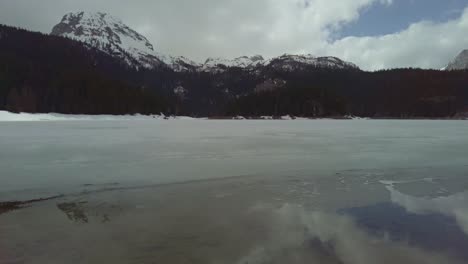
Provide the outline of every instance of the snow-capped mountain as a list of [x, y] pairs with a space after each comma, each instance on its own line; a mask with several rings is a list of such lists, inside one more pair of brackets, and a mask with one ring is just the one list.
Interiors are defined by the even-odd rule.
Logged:
[[335, 57], [317, 57], [309, 54], [307, 55], [294, 55], [286, 54], [279, 57], [271, 59], [268, 63], [268, 65], [273, 68], [279, 70], [288, 71], [301, 70], [307, 67], [327, 68], [342, 69], [359, 69], [354, 63], [347, 62]]
[[468, 69], [468, 50], [464, 50], [444, 69], [447, 70], [459, 70]]
[[68, 38], [83, 42], [108, 54], [122, 59], [131, 66], [149, 68], [149, 69], [160, 66], [167, 66], [177, 71], [193, 70], [199, 67], [200, 65], [184, 57], [175, 57], [163, 54], [155, 51], [154, 47], [147, 38], [133, 30], [119, 19], [108, 14], [99, 12], [95, 13], [89, 12], [77, 12], [65, 14], [60, 23], [53, 28], [51, 34]]
[[266, 61], [263, 57], [259, 55], [255, 55], [250, 57], [246, 56], [239, 57], [231, 60], [222, 58], [208, 58], [202, 66], [201, 69], [203, 71], [221, 71], [231, 67], [243, 68], [247, 68], [259, 66], [264, 65]]
[[201, 64], [182, 56], [175, 57], [161, 54], [158, 54], [158, 57], [170, 68], [177, 72], [190, 71], [198, 71], [198, 70], [201, 66]]
[[308, 67], [326, 68], [345, 69], [359, 69], [355, 64], [347, 62], [335, 57], [317, 57], [309, 54], [305, 55], [297, 55], [285, 54], [281, 56], [267, 60], [265, 60], [262, 56], [258, 55], [250, 57], [244, 56], [231, 60], [219, 58], [209, 58], [202, 66], [202, 71], [207, 71], [222, 72], [228, 68], [233, 67], [248, 69], [257, 69], [260, 67], [269, 67], [278, 70], [287, 71], [302, 70]]
[[277, 70], [291, 71], [296, 70], [300, 70], [307, 66], [328, 68], [351, 69], [357, 69], [356, 65], [341, 60], [333, 57], [317, 57], [310, 55], [283, 55], [274, 59], [265, 60], [261, 55], [239, 57], [231, 60], [220, 58], [210, 58], [201, 64], [184, 57], [176, 57], [163, 54], [157, 51], [148, 39], [126, 25], [121, 20], [106, 13], [78, 12], [65, 14], [60, 23], [53, 28], [51, 34], [68, 38], [83, 42], [108, 54], [117, 57], [121, 59], [131, 66], [139, 68], [143, 68], [168, 67], [178, 72], [187, 71], [196, 71], [218, 73], [223, 72], [229, 68], [239, 68], [258, 71], [266, 67], [271, 67]]
[[120, 19], [104, 13], [99, 13], [77, 12], [67, 14], [62, 18], [61, 22], [53, 28], [50, 34], [69, 38], [86, 43], [111, 55], [122, 59], [132, 66], [142, 66], [148, 68], [163, 64], [162, 60], [158, 58], [151, 43], [143, 36], [124, 24]]

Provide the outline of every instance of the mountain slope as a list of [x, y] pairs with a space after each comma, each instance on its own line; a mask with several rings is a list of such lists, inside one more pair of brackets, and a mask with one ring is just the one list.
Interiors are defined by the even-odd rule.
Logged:
[[444, 69], [449, 70], [463, 70], [468, 69], [468, 50], [464, 50]]
[[16, 112], [54, 112], [70, 114], [120, 114], [143, 113], [159, 113], [167, 108], [163, 100], [152, 91], [141, 89], [126, 79], [134, 74], [133, 70], [119, 60], [96, 49], [91, 49], [78, 42], [63, 38], [26, 31], [0, 25], [0, 109]]
[[342, 69], [357, 70], [359, 69], [355, 64], [347, 62], [335, 57], [317, 57], [309, 54], [303, 55], [284, 54], [284, 55], [267, 60], [265, 60], [262, 56], [258, 55], [250, 57], [244, 56], [231, 60], [220, 58], [210, 58], [202, 65], [201, 70], [207, 72], [221, 72], [229, 68], [238, 68], [258, 71], [263, 69], [261, 68], [271, 68], [276, 70], [289, 72], [292, 71], [303, 70], [310, 67], [319, 68]]
[[239, 57], [234, 59], [214, 58], [208, 58], [205, 62], [200, 69], [201, 71], [210, 72], [218, 72], [223, 71], [228, 68], [251, 68], [264, 65], [266, 61], [261, 55], [256, 55], [251, 57], [245, 56]]
[[119, 19], [104, 13], [96, 13], [78, 12], [66, 14], [62, 19], [61, 22], [53, 28], [50, 34], [69, 38], [86, 43], [108, 54], [119, 58], [133, 66], [141, 66], [149, 68], [163, 64], [161, 60], [156, 57], [153, 46], [146, 38], [127, 26]]
[[310, 55], [285, 55], [266, 60], [260, 56], [240, 57], [232, 60], [222, 59], [209, 59], [203, 64], [198, 64], [182, 57], [173, 57], [159, 54], [147, 39], [130, 29], [118, 20], [103, 14], [92, 15], [79, 12], [64, 18], [62, 23], [54, 28], [54, 34], [67, 37], [48, 36], [4, 27], [0, 32], [0, 108], [15, 111], [75, 113], [97, 114], [102, 113], [124, 114], [135, 113], [156, 113], [163, 111], [168, 114], [199, 116], [233, 116], [288, 115], [315, 117], [354, 115], [358, 116], [407, 118], [416, 117], [446, 117], [464, 113], [468, 107], [468, 71], [439, 71], [408, 69], [374, 72], [364, 72], [353, 64], [333, 57], [317, 57]]
[[207, 59], [202, 65], [184, 57], [176, 57], [163, 54], [157, 51], [148, 39], [126, 25], [119, 19], [104, 13], [75, 12], [67, 14], [62, 18], [61, 22], [53, 28], [51, 34], [64, 37], [83, 42], [108, 54], [121, 59], [133, 67], [151, 69], [159, 67], [166, 67], [177, 72], [191, 71], [215, 73], [219, 73], [224, 71], [229, 68], [238, 68], [256, 72], [268, 67], [283, 71], [301, 70], [305, 67], [351, 69], [357, 69], [356, 65], [339, 60], [341, 59], [330, 57], [315, 57], [311, 55], [283, 55], [279, 57], [266, 60], [261, 56], [257, 55], [250, 57], [244, 56], [233, 59], [213, 58]]
[[301, 70], [306, 67], [325, 68], [337, 69], [346, 70], [346, 69], [353, 70], [357, 70], [359, 69], [355, 64], [347, 62], [335, 57], [316, 57], [312, 55], [290, 55], [286, 54], [279, 57], [275, 58], [270, 61], [268, 65], [273, 68], [288, 71]]

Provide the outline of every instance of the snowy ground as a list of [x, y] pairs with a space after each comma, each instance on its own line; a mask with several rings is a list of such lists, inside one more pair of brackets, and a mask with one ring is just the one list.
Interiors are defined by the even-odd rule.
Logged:
[[[38, 114], [40, 113], [14, 113], [6, 111], [0, 111], [0, 122], [42, 121], [113, 121], [136, 120], [143, 120], [166, 119], [186, 120], [201, 119], [203, 120], [208, 118], [195, 118], [183, 116], [172, 117], [167, 117], [163, 115], [139, 115], [141, 114], [133, 115], [70, 115], [54, 113]], [[292, 117], [288, 115], [277, 118], [270, 116], [262, 116], [257, 119], [263, 120], [312, 120], [309, 118]], [[367, 120], [367, 118], [356, 117], [352, 116], [346, 116], [342, 119], [353, 120]], [[233, 120], [246, 120], [248, 119], [242, 116], [232, 117]]]
[[[41, 114], [33, 113], [15, 113], [4, 111], [0, 111], [0, 122], [9, 122], [32, 121], [90, 121], [97, 120], [95, 121], [132, 120], [145, 120], [162, 119], [167, 118], [163, 115], [99, 115], [69, 115], [54, 113]], [[181, 117], [171, 117], [171, 119], [192, 119], [194, 118], [179, 116]]]

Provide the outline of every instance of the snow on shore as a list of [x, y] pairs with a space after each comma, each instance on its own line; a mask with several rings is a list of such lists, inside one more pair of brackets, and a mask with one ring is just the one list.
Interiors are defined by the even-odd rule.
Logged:
[[[52, 113], [45, 114], [31, 113], [15, 113], [4, 111], [0, 111], [0, 122], [10, 122], [33, 121], [94, 121], [92, 120], [101, 121], [107, 121], [130, 120], [145, 120], [164, 119], [167, 118], [163, 115], [119, 115], [71, 115]], [[171, 117], [171, 119], [191, 119], [193, 118], [187, 117]]]
[[[6, 111], [0, 111], [0, 122], [19, 122], [24, 121], [28, 122], [35, 121], [108, 121], [131, 120], [162, 120], [166, 119], [177, 120], [205, 120], [210, 118], [195, 118], [183, 116], [174, 116], [154, 115], [143, 115], [139, 114], [133, 115], [72, 115], [53, 113], [49, 113], [45, 114], [41, 113], [14, 113]], [[248, 118], [241, 116], [226, 118], [224, 119], [241, 120], [300, 120], [315, 120], [315, 119], [299, 117], [294, 117], [287, 115], [279, 117], [267, 116], [263, 116], [256, 118]], [[367, 120], [367, 118], [363, 118], [351, 116], [346, 116], [342, 119], [349, 120]], [[333, 118], [318, 118], [324, 120], [330, 119], [333, 120]], [[216, 118], [212, 118], [212, 119], [216, 120]]]

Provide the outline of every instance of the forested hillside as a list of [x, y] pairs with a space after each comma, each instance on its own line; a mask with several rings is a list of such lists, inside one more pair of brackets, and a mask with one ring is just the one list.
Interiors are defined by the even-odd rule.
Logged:
[[[177, 71], [164, 65], [151, 68], [133, 68], [126, 62], [82, 43], [61, 37], [41, 34], [0, 25], [0, 109], [18, 112], [54, 112], [72, 114], [154, 114], [159, 113], [196, 116], [273, 116], [290, 115], [308, 117], [325, 117], [350, 115], [381, 118], [408, 118], [425, 117], [429, 118], [452, 117], [468, 111], [468, 71], [447, 71], [412, 69], [402, 69], [368, 72], [344, 64], [339, 67], [300, 63], [300, 56], [282, 56], [268, 64], [245, 68], [235, 66], [225, 67], [220, 70], [207, 71], [191, 69]], [[325, 62], [343, 62], [336, 58], [326, 57]]]
[[[4, 26], [0, 26], [0, 109], [16, 112], [22, 111], [29, 112], [55, 112], [71, 114], [79, 113], [94, 114], [106, 114], [159, 113], [167, 110], [167, 102], [155, 93], [155, 90], [136, 85], [131, 80], [134, 70], [114, 58], [92, 48], [87, 47], [81, 43], [63, 38], [40, 34]], [[123, 81], [126, 77], [130, 81]]]
[[290, 115], [314, 117], [351, 115], [370, 117], [386, 117], [401, 118], [424, 117], [452, 117], [464, 111], [468, 105], [468, 71], [446, 71], [411, 69], [398, 69], [375, 72], [353, 71], [338, 71], [320, 70], [304, 73], [279, 74], [275, 77], [285, 80], [286, 86], [273, 90], [253, 93], [239, 98], [233, 101], [228, 110], [229, 115], [251, 115], [255, 116], [266, 115]]

